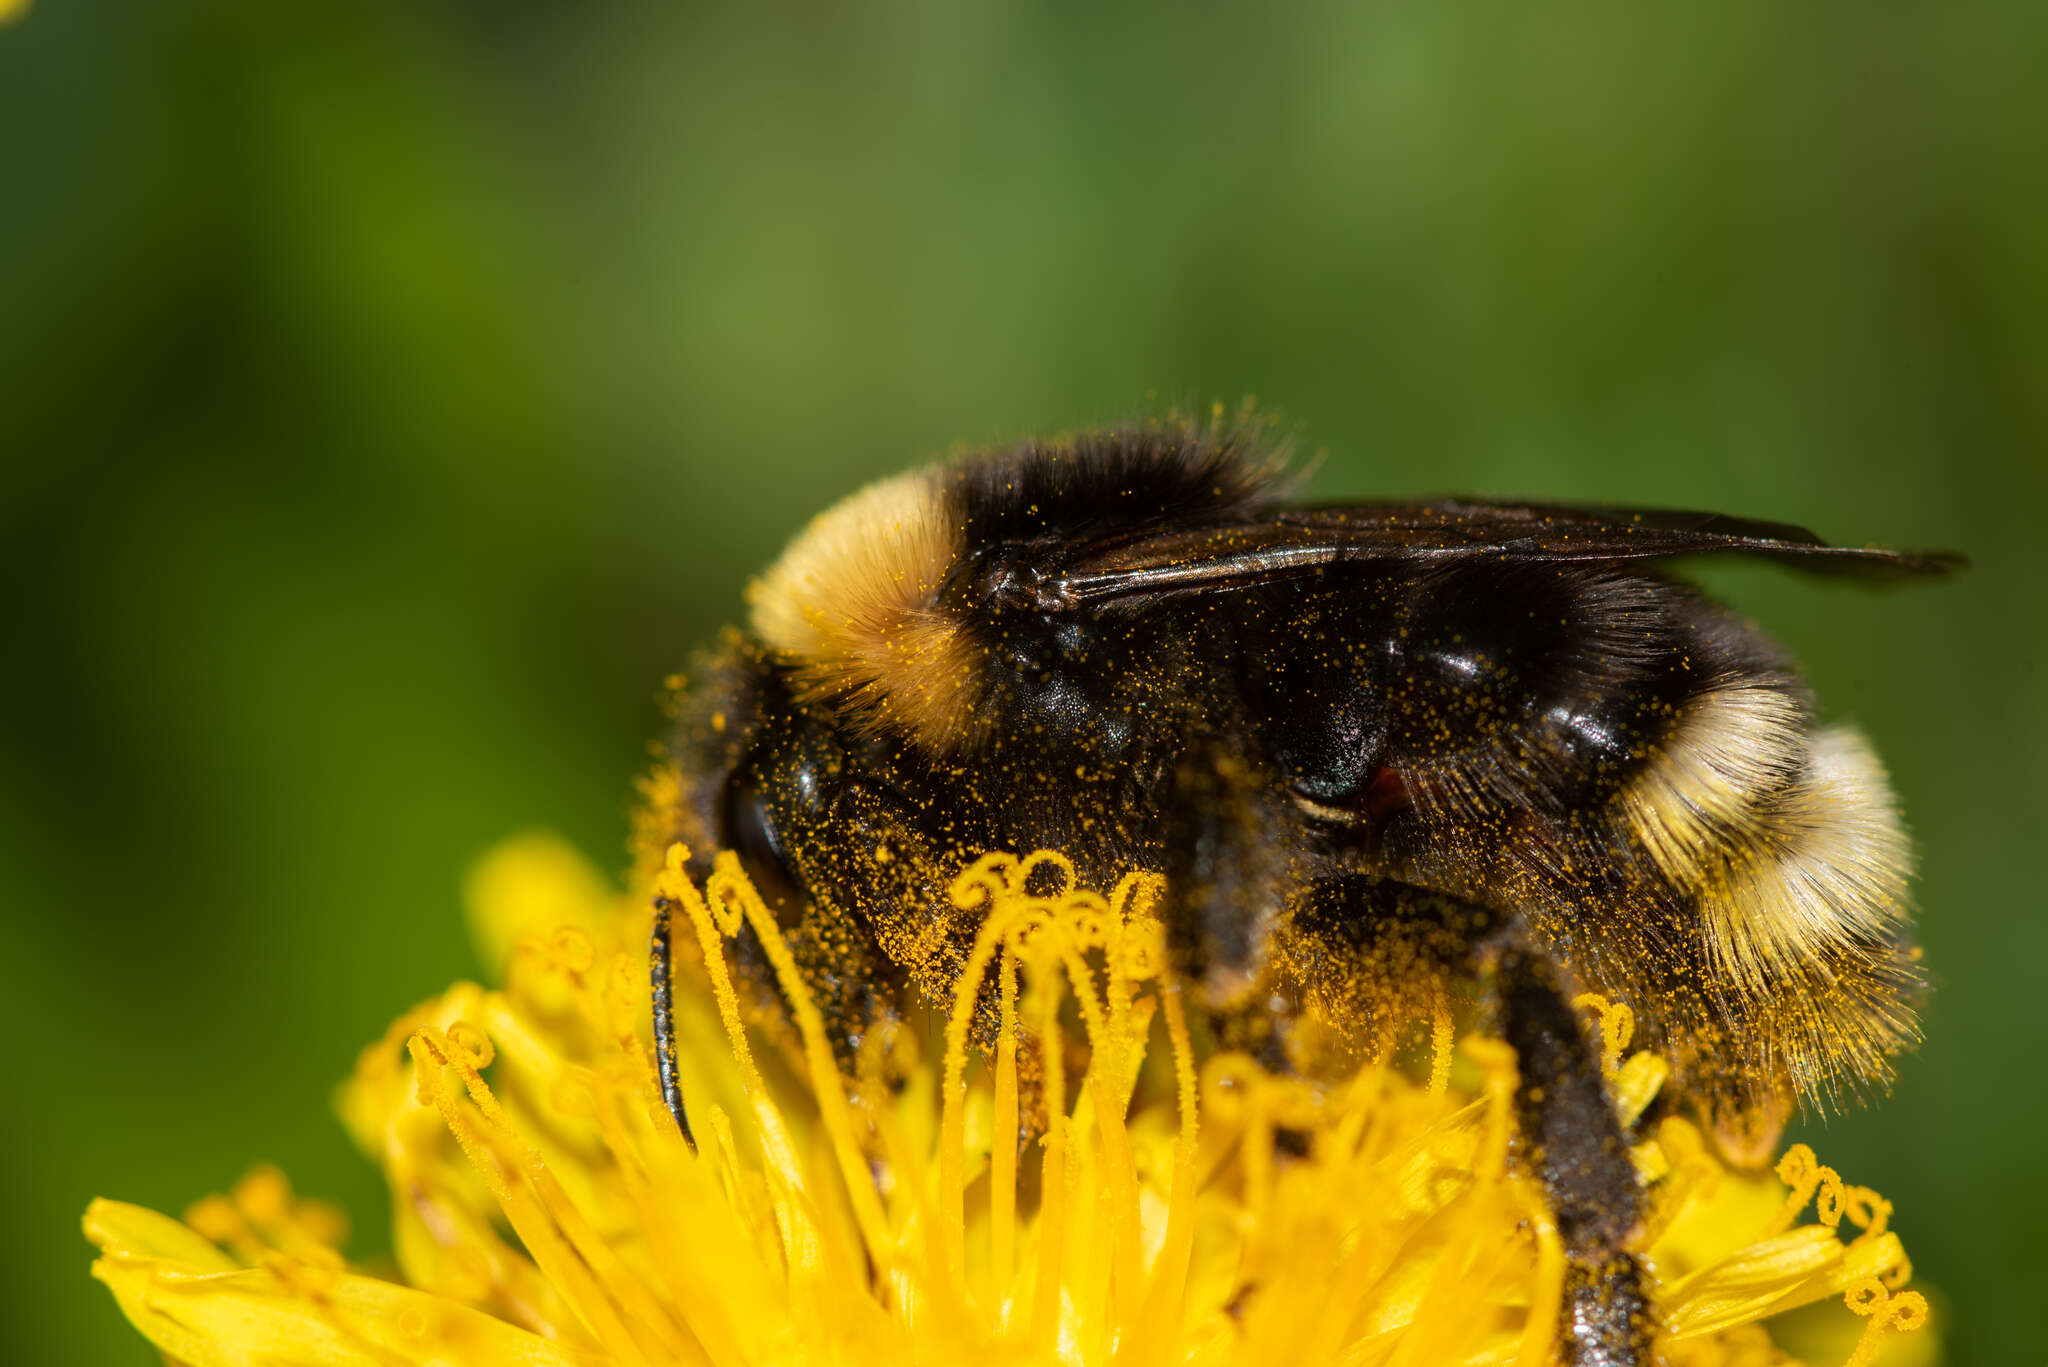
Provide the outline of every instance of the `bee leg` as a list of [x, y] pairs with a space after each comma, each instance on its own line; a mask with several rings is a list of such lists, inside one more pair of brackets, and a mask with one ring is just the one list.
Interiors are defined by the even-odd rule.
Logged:
[[1530, 1150], [1528, 1162], [1542, 1184], [1568, 1258], [1562, 1343], [1570, 1367], [1646, 1367], [1652, 1360], [1653, 1319], [1637, 1261], [1627, 1248], [1641, 1225], [1642, 1191], [1630, 1155], [1628, 1137], [1608, 1093], [1596, 1051], [1588, 1043], [1551, 962], [1527, 946], [1511, 944], [1496, 951], [1492, 975], [1506, 1041], [1516, 1050], [1521, 1077], [1516, 1100], [1519, 1125]]
[[684, 1106], [678, 1069], [673, 1000], [671, 903], [667, 897], [656, 897], [653, 928], [650, 940], [649, 964], [655, 1050], [660, 1090], [665, 1105], [674, 1118], [686, 1142], [693, 1142], [691, 1129]]
[[1166, 889], [1161, 909], [1174, 970], [1195, 987], [1198, 1001], [1213, 1011], [1228, 1013], [1249, 1005], [1268, 957], [1272, 936], [1295, 883], [1276, 832], [1287, 829], [1275, 795], [1279, 787], [1250, 756], [1250, 747], [1236, 739], [1221, 736], [1198, 739], [1181, 758], [1163, 795]]

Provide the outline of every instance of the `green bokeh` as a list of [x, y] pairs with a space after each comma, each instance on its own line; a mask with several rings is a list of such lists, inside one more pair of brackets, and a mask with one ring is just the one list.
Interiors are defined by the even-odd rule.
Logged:
[[737, 608], [740, 584], [809, 513], [866, 478], [950, 447], [1132, 414], [1167, 401], [1256, 396], [1327, 454], [1320, 492], [1471, 490], [1698, 505], [1809, 523], [1841, 538], [1963, 547], [1976, 571], [1944, 590], [1868, 596], [1744, 569], [1715, 579], [1800, 652], [1832, 714], [1861, 721], [1891, 763], [1924, 849], [1924, 940], [1940, 988], [1890, 1103], [1815, 1130], [1825, 1158], [1890, 1195], [1923, 1277], [1950, 1297], [1953, 1362], [2037, 1361], [2044, 1220], [2042, 776], [2048, 772], [2040, 531], [2048, 478], [2048, 6], [1352, 4], [1275, 8], [771, 5], [600, 16], [570, 5], [42, 0], [0, 37], [0, 526], [7, 615], [0, 842], [7, 1096], [0, 1259], [7, 1360], [53, 1364], [151, 1361], [87, 1272], [77, 1216], [95, 1192], [175, 1209], [266, 1157], [357, 1213], [359, 1252], [382, 1239], [381, 1186], [330, 1117], [329, 1089], [396, 1010], [475, 968], [456, 906], [465, 863], [498, 837], [539, 824], [619, 863], [627, 787], [659, 725], [655, 684]]

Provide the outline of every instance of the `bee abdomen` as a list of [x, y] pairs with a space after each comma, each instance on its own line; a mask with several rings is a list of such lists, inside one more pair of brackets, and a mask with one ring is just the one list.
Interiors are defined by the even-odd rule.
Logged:
[[1790, 688], [1761, 682], [1735, 682], [1699, 695], [1686, 706], [1670, 739], [1621, 795], [1619, 810], [1629, 838], [1697, 918], [1697, 935], [1712, 979], [1729, 985], [1733, 1025], [1762, 1070], [1809, 1096], [1825, 1095], [1841, 1080], [1875, 1080], [1888, 1072], [1887, 1058], [1914, 1035], [1911, 999], [1919, 983], [1904, 938], [1912, 853], [1883, 767], [1859, 733], [1849, 727], [1810, 729], [1804, 700]]
[[1655, 748], [1619, 795], [1620, 813], [1629, 837], [1674, 887], [1694, 890], [1728, 862], [1746, 857], [1765, 836], [1777, 809], [1802, 780], [1807, 769], [1810, 727], [1805, 701], [1789, 687], [1772, 681], [1738, 678], [1701, 692], [1682, 703], [1667, 738]]

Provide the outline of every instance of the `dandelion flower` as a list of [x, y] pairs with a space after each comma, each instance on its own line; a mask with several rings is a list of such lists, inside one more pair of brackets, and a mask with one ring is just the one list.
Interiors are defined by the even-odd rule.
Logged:
[[[1434, 1029], [1427, 1077], [1373, 1065], [1330, 1087], [1275, 1077], [1234, 1053], [1197, 1058], [1150, 910], [1157, 883], [1135, 875], [1105, 894], [1077, 887], [1059, 855], [984, 857], [951, 890], [985, 925], [956, 1003], [931, 1032], [901, 1029], [883, 1042], [889, 1062], [845, 1077], [773, 920], [730, 857], [699, 888], [673, 850], [653, 889], [678, 909], [678, 1054], [696, 1142], [687, 1141], [662, 1103], [647, 1032], [649, 896], [615, 897], [557, 845], [527, 841], [497, 852], [474, 880], [482, 940], [503, 958], [502, 987], [460, 983], [405, 1015], [363, 1055], [340, 1097], [346, 1125], [390, 1182], [396, 1276], [347, 1265], [337, 1217], [265, 1169], [178, 1219], [103, 1199], [85, 1215], [99, 1276], [140, 1331], [178, 1363], [861, 1364], [1537, 1364], [1553, 1361], [1565, 1255], [1539, 1192], [1512, 1162], [1513, 1053], [1497, 1041]], [[1662, 1327], [1659, 1349], [1677, 1367], [1787, 1364], [1761, 1322], [1791, 1308], [1834, 1299], [1853, 1367], [1928, 1317], [1885, 1202], [1795, 1147], [1763, 1178], [1725, 1169], [1694, 1125], [1667, 1117], [1635, 1149], [1651, 1212], [1640, 1250]], [[792, 1004], [795, 1048], [777, 1050], [750, 1031], [732, 982], [729, 940], [751, 925]], [[1632, 1121], [1650, 1104], [1666, 1073], [1655, 1055], [1627, 1055], [1627, 1008], [1591, 998], [1614, 1091]], [[970, 1017], [985, 984], [1000, 1004], [993, 1058], [969, 1044]]]

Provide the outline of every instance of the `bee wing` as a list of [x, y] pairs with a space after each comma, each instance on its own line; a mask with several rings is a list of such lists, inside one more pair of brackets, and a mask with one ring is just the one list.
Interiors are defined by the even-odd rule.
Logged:
[[1063, 566], [1058, 579], [1069, 602], [1096, 602], [1128, 596], [1228, 590], [1306, 573], [1331, 565], [1381, 560], [1617, 563], [1706, 554], [1736, 554], [1768, 559], [1810, 572], [1877, 580], [1944, 576], [1964, 566], [1964, 558], [1949, 552], [1905, 552], [1873, 547], [1831, 546], [1805, 528], [1702, 512], [1501, 502], [1443, 497], [1425, 502], [1306, 506], [1282, 509], [1260, 522], [1173, 531], [1083, 552]]

